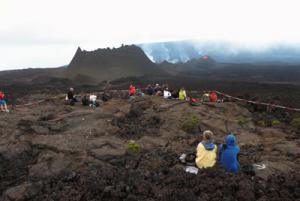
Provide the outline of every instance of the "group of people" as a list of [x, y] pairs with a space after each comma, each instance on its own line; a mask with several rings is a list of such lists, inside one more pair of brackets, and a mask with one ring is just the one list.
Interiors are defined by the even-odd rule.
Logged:
[[230, 172], [237, 174], [240, 168], [238, 157], [240, 150], [239, 146], [238, 146], [236, 141], [236, 137], [232, 134], [227, 135], [226, 140], [225, 138], [225, 143], [220, 145], [219, 147], [215, 144], [214, 143], [214, 139], [212, 131], [208, 130], [207, 130], [203, 132], [203, 140], [198, 144], [197, 148], [196, 161], [195, 161], [198, 168], [202, 169], [203, 168], [209, 168], [214, 166], [217, 162], [217, 160], [220, 164], [222, 166], [229, 172]]
[[[83, 106], [98, 107], [99, 105], [99, 101], [96, 99], [98, 98], [96, 94], [92, 93], [87, 93], [81, 98], [81, 102]], [[73, 106], [76, 102], [80, 102], [79, 101], [75, 95], [74, 90], [74, 88], [70, 88], [67, 94], [66, 99], [67, 100], [69, 105]], [[111, 99], [111, 95], [105, 92], [104, 92], [101, 97], [103, 102], [105, 102]]]
[[5, 95], [1, 90], [0, 93], [0, 107], [2, 112], [9, 112], [5, 99]]
[[[191, 105], [196, 105], [199, 101], [194, 98], [190, 97], [187, 96], [187, 93], [184, 87], [180, 88], [180, 90], [170, 90], [167, 85], [163, 85], [161, 86], [158, 84], [153, 85], [149, 84], [145, 89], [145, 94], [152, 96], [152, 95], [161, 96], [166, 99], [176, 99], [190, 101]], [[202, 101], [205, 102], [219, 102], [218, 97], [216, 92], [203, 91]], [[140, 96], [144, 96], [144, 93], [139, 90], [138, 90], [132, 83], [129, 88], [129, 95], [132, 96], [136, 96], [134, 95]]]
[[[186, 92], [184, 88], [182, 88], [179, 90], [169, 90], [168, 86], [167, 85], [163, 85], [161, 86], [158, 84], [153, 85], [149, 84], [145, 89], [145, 94], [152, 96], [154, 95], [158, 96], [162, 96], [166, 99], [172, 99], [187, 100], [188, 98]], [[132, 96], [136, 95], [139, 96], [144, 96], [144, 93], [131, 84], [129, 88], [129, 95]]]
[[[239, 146], [237, 145], [236, 138], [233, 134], [229, 134], [225, 139], [225, 143], [218, 146], [214, 143], [213, 131], [206, 130], [203, 134], [203, 140], [198, 144], [197, 148], [197, 152], [195, 161], [198, 168], [202, 169], [212, 167], [218, 162], [229, 172], [237, 174], [240, 168], [238, 157], [240, 150]], [[187, 96], [186, 90], [182, 87], [180, 90], [176, 91], [177, 90], [170, 91], [166, 84], [161, 87], [158, 83], [154, 86], [149, 84], [145, 90], [146, 95], [153, 95], [162, 96], [166, 99], [171, 99], [188, 100], [192, 103], [196, 103], [196, 100]], [[212, 92], [204, 91], [202, 98], [202, 102], [219, 102], [218, 97], [216, 92]], [[130, 96], [134, 96], [137, 92], [137, 89], [131, 84], [129, 88], [129, 92]]]

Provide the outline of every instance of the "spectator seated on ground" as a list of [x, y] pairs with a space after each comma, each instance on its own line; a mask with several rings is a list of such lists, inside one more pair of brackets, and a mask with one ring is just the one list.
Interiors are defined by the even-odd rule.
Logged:
[[234, 135], [232, 134], [228, 135], [225, 140], [227, 144], [221, 144], [219, 148], [219, 160], [222, 166], [229, 172], [235, 173], [235, 174], [239, 172], [240, 166], [238, 159], [238, 155], [240, 151], [240, 149], [236, 142], [236, 139]]
[[213, 142], [213, 134], [211, 131], [207, 130], [203, 132], [203, 141], [199, 143], [197, 147], [197, 151], [196, 164], [198, 168], [207, 168], [212, 167], [215, 165], [217, 158], [217, 147]]
[[155, 92], [153, 87], [149, 84], [146, 89], [146, 94], [149, 95], [154, 95]]
[[210, 102], [210, 96], [209, 92], [204, 91], [202, 98], [202, 101], [205, 102]]
[[70, 88], [68, 93], [67, 96], [67, 100], [68, 100], [70, 105], [74, 105], [75, 103], [76, 101], [77, 103], [77, 100], [74, 95], [74, 89], [72, 88]]
[[171, 99], [172, 95], [170, 91], [169, 92], [168, 88], [166, 88], [163, 93], [163, 97], [166, 99]]
[[218, 97], [216, 93], [217, 92], [211, 92], [210, 95], [210, 101], [215, 103], [216, 102], [218, 101]]
[[89, 104], [90, 102], [89, 106], [92, 107], [98, 107], [99, 105], [97, 102], [97, 96], [93, 94], [90, 94], [89, 99]]
[[199, 106], [200, 104], [200, 103], [197, 99], [190, 97], [189, 102], [190, 105], [193, 106]]
[[84, 95], [81, 101], [82, 101], [82, 105], [85, 106], [89, 106], [90, 102], [89, 99], [89, 95]]
[[145, 95], [140, 89], [137, 89], [136, 95], [142, 97], [146, 96]]
[[179, 91], [178, 90], [174, 90], [170, 93], [172, 94], [172, 98], [177, 99], [179, 98]]
[[182, 87], [179, 92], [179, 100], [186, 100], [187, 99], [187, 95], [185, 89]]
[[163, 92], [161, 86], [158, 84], [156, 84], [154, 89], [155, 95], [156, 95], [160, 96], [164, 94], [162, 94]]
[[7, 107], [6, 101], [5, 100], [5, 96], [3, 92], [1, 90], [0, 92], [0, 103], [1, 111], [5, 112], [9, 112], [8, 108]]
[[136, 87], [131, 84], [129, 88], [129, 96], [134, 96], [136, 93]]

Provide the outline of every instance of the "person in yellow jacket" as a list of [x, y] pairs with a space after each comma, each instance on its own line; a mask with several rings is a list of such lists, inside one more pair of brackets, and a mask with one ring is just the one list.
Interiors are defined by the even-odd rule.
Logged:
[[215, 164], [217, 160], [217, 147], [213, 142], [213, 134], [211, 131], [207, 130], [203, 132], [203, 141], [199, 143], [197, 147], [197, 151], [196, 164], [198, 168], [206, 168], [213, 167]]
[[186, 92], [184, 88], [181, 88], [179, 92], [179, 100], [186, 100], [187, 97]]

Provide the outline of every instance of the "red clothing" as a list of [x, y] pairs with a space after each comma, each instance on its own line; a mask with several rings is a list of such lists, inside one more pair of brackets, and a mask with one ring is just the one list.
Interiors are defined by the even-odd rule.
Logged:
[[5, 94], [1, 92], [0, 95], [0, 100], [4, 100], [5, 95], [3, 95]]
[[210, 101], [213, 102], [217, 102], [217, 100], [218, 98], [216, 93], [214, 92], [213, 91], [210, 95]]
[[129, 93], [131, 96], [136, 94], [136, 88], [135, 87], [131, 85], [129, 88]]

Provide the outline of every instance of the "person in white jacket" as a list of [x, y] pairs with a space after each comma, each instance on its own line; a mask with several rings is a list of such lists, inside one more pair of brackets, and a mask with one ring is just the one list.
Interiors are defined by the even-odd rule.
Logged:
[[89, 97], [90, 105], [90, 107], [96, 107], [96, 104], [97, 96], [93, 94], [92, 93]]
[[171, 93], [168, 89], [169, 88], [166, 88], [163, 93], [163, 97], [166, 99], [167, 99], [171, 98], [172, 94]]

